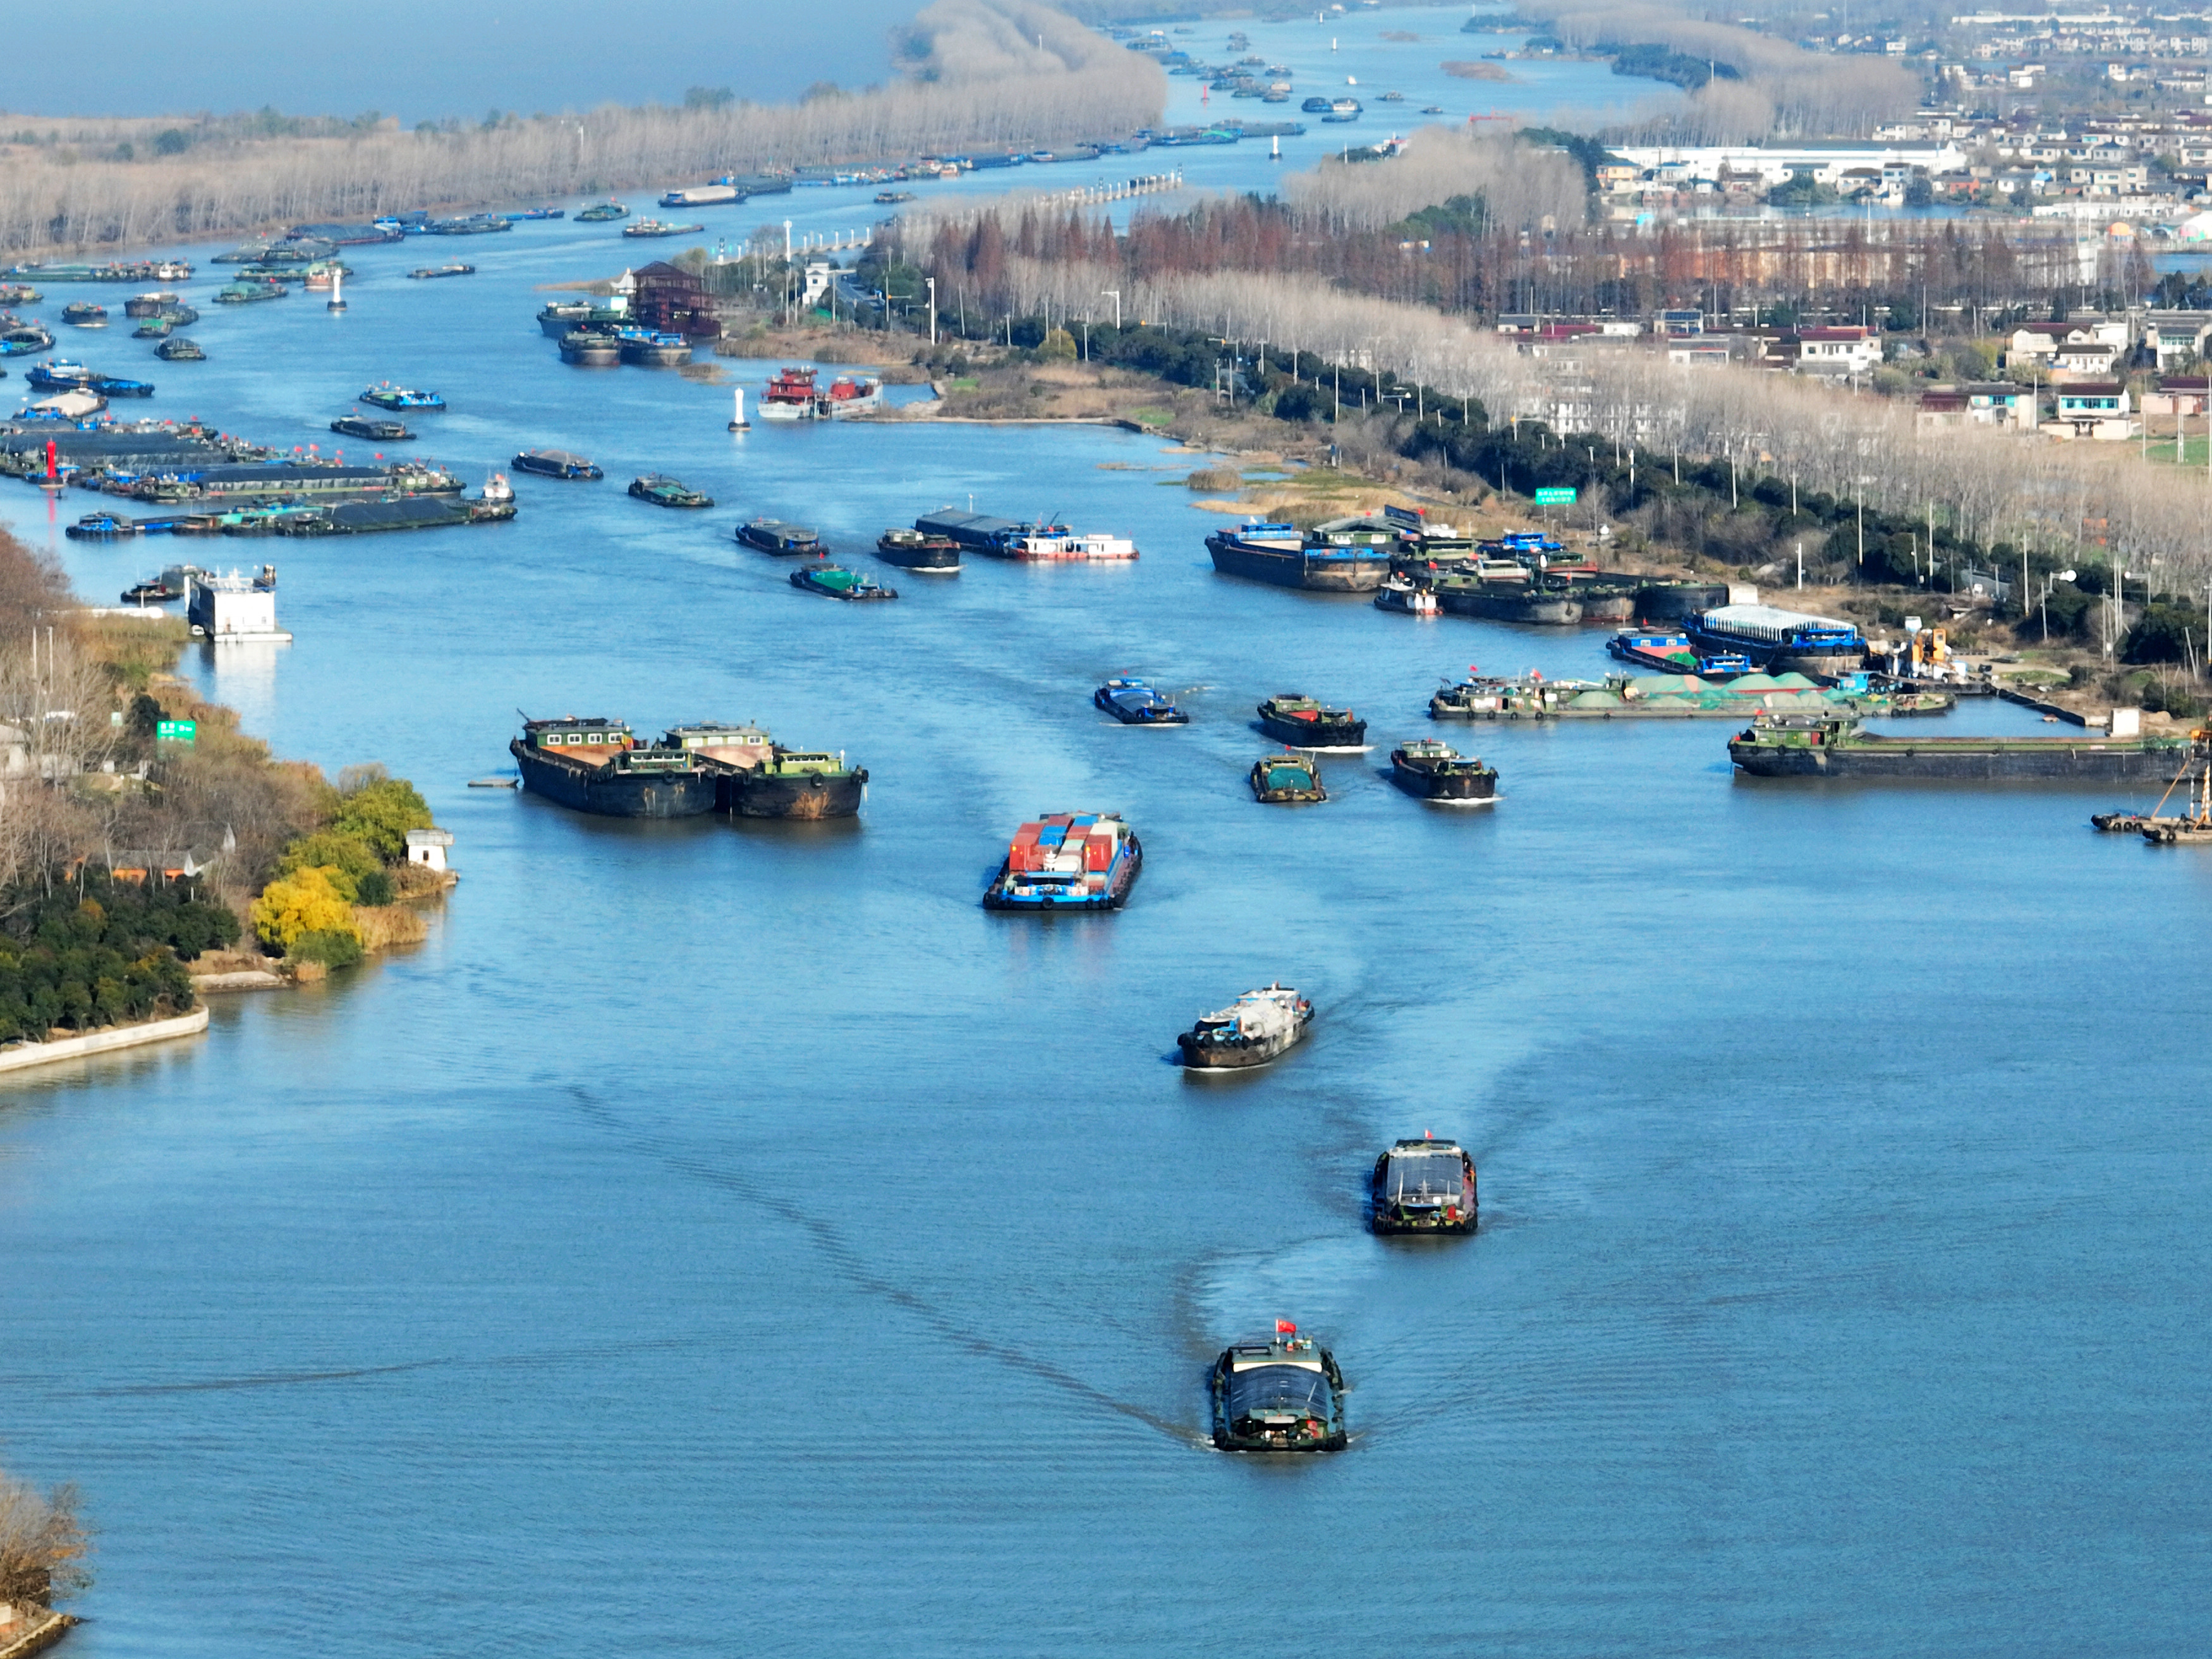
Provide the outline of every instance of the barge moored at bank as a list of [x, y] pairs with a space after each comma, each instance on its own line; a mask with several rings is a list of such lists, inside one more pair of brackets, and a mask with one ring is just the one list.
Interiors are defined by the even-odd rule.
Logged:
[[1957, 737], [1893, 736], [1865, 732], [1854, 716], [1764, 716], [1729, 741], [1729, 756], [1734, 765], [1753, 776], [2032, 782], [2170, 782], [2185, 775], [2194, 750], [2183, 736], [2100, 736]]
[[1866, 641], [1856, 623], [1758, 604], [1722, 605], [1693, 614], [1683, 626], [1690, 644], [1701, 655], [1740, 654], [1768, 672], [1795, 672], [1814, 677], [1831, 678], [1862, 668], [1867, 652]]
[[1346, 520], [1319, 526], [1310, 534], [1291, 524], [1253, 521], [1209, 534], [1205, 542], [1216, 569], [1224, 574], [1289, 587], [1328, 592], [1370, 592], [1380, 587], [1390, 574], [1392, 559], [1402, 539], [1395, 529], [1359, 520]]
[[717, 804], [720, 781], [687, 749], [639, 745], [627, 724], [607, 718], [525, 720], [523, 734], [509, 742], [526, 788], [572, 809], [599, 816], [647, 818], [674, 818], [697, 816], [712, 811]]
[[1426, 1139], [1401, 1139], [1376, 1159], [1369, 1182], [1368, 1225], [1377, 1234], [1425, 1232], [1474, 1232], [1477, 1226], [1477, 1172], [1471, 1157], [1455, 1143]]
[[1214, 1364], [1210, 1381], [1213, 1444], [1221, 1450], [1334, 1451], [1349, 1443], [1344, 1413], [1345, 1382], [1330, 1351], [1297, 1335], [1295, 1324], [1279, 1320], [1273, 1337], [1239, 1342], [1224, 1350]]
[[1053, 814], [1020, 825], [982, 899], [986, 909], [1036, 911], [1116, 909], [1125, 905], [1143, 860], [1142, 847], [1133, 830], [1116, 814]]
[[1273, 984], [1243, 994], [1228, 1007], [1201, 1016], [1191, 1029], [1176, 1038], [1184, 1066], [1196, 1070], [1248, 1069], [1269, 1064], [1304, 1036], [1315, 1013], [1311, 1004], [1292, 988]]

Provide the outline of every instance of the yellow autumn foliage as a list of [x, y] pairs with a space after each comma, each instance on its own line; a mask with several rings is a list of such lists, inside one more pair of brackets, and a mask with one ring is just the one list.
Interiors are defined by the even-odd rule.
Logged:
[[263, 942], [289, 953], [303, 934], [319, 932], [341, 933], [359, 941], [362, 936], [350, 904], [334, 880], [343, 873], [332, 866], [304, 866], [270, 882], [251, 907], [254, 930]]

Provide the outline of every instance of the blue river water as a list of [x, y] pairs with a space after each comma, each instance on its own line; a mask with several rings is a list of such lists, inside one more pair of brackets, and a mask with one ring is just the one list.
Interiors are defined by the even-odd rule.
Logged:
[[[75, 1653], [124, 1656], [815, 1652], [1092, 1656], [1247, 1650], [1549, 1656], [2168, 1654], [2202, 1644], [2208, 1482], [2204, 946], [2212, 863], [2088, 832], [2104, 794], [1768, 785], [1732, 778], [1717, 723], [1462, 732], [1504, 775], [1494, 809], [1426, 808], [1382, 775], [1437, 680], [1468, 667], [1597, 672], [1600, 636], [1410, 618], [1216, 576], [1183, 475], [1203, 459], [1103, 428], [830, 425], [725, 432], [729, 390], [657, 371], [567, 369], [532, 321], [538, 284], [608, 271], [630, 251], [567, 222], [461, 244], [362, 250], [343, 318], [310, 296], [207, 317], [204, 365], [158, 365], [119, 329], [69, 345], [160, 386], [150, 408], [304, 446], [371, 380], [434, 386], [452, 402], [416, 447], [480, 474], [527, 444], [592, 453], [605, 483], [515, 479], [523, 511], [506, 526], [215, 550], [278, 562], [287, 647], [187, 656], [184, 670], [287, 754], [331, 769], [373, 758], [422, 787], [464, 874], [423, 944], [300, 992], [220, 1002], [205, 1037], [0, 1084], [0, 1457], [18, 1475], [82, 1483], [102, 1549]], [[504, 770], [517, 711], [761, 720], [785, 742], [846, 749], [873, 775], [854, 824], [600, 822], [466, 781]], [[1135, 566], [904, 574], [892, 605], [827, 605], [731, 539], [740, 514], [798, 516], [864, 566], [879, 529], [972, 493], [978, 507], [1134, 535]], [[1282, 1316], [1330, 1344], [1352, 1381], [1349, 1450], [1296, 1463], [1215, 1454], [1206, 1442], [1202, 1370], [1224, 1342]], [[1150, 854], [1127, 911], [1048, 922], [982, 913], [980, 887], [1019, 819], [1066, 809], [1123, 811]], [[1462, 1139], [1481, 1165], [1483, 1231], [1434, 1247], [1366, 1236], [1360, 1182], [1382, 1145], [1425, 1130]], [[1351, 703], [1370, 720], [1373, 753], [1325, 760], [1326, 805], [1265, 809], [1245, 789], [1255, 701], [1292, 688]], [[1175, 1032], [1242, 990], [1279, 977], [1316, 1001], [1314, 1038], [1263, 1074], [1194, 1081], [1170, 1064]], [[69, 544], [34, 491], [8, 486], [0, 512], [97, 599], [202, 544]], [[1188, 728], [1122, 729], [1089, 706], [1101, 678], [1133, 670], [1188, 699]], [[621, 491], [656, 468], [713, 492], [712, 513], [660, 512]], [[409, 265], [457, 253], [477, 276], [410, 283]], [[2030, 719], [1981, 708], [1951, 730]]]

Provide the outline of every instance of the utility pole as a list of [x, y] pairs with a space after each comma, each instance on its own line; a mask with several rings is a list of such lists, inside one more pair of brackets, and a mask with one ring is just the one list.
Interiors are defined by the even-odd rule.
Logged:
[[933, 348], [938, 343], [937, 301], [936, 297], [937, 280], [932, 276], [925, 278], [928, 289], [930, 323], [930, 340]]
[[1115, 304], [1115, 325], [1117, 334], [1121, 331], [1122, 318], [1120, 290], [1100, 290], [1102, 296], [1113, 298]]

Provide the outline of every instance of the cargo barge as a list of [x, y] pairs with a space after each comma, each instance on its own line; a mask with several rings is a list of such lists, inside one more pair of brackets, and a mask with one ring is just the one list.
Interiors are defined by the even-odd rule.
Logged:
[[1440, 574], [1432, 586], [1437, 602], [1444, 612], [1524, 625], [1572, 627], [1583, 620], [1583, 605], [1570, 590], [1545, 586], [1524, 576], [1497, 580], [1474, 574]]
[[1729, 757], [1736, 767], [1754, 776], [2033, 782], [2170, 782], [2187, 773], [2193, 747], [2185, 737], [2099, 737], [2087, 732], [2078, 736], [1965, 737], [1887, 736], [1863, 731], [1855, 717], [1764, 716], [1729, 741]]
[[1457, 1143], [1425, 1139], [1401, 1139], [1376, 1159], [1369, 1183], [1368, 1219], [1370, 1229], [1379, 1235], [1420, 1232], [1473, 1232], [1477, 1227], [1477, 1171], [1471, 1158]]
[[716, 806], [720, 781], [689, 750], [659, 746], [641, 747], [626, 723], [602, 718], [525, 720], [523, 734], [509, 742], [526, 788], [574, 810], [599, 816], [648, 818], [676, 818], [703, 815]]
[[1691, 646], [1701, 655], [1740, 654], [1768, 672], [1793, 672], [1827, 678], [1863, 667], [1867, 643], [1856, 625], [1848, 621], [1795, 612], [1763, 604], [1723, 605], [1696, 613], [1683, 627]]
[[1498, 773], [1479, 758], [1464, 757], [1438, 739], [1413, 739], [1391, 752], [1392, 778], [1401, 789], [1420, 799], [1449, 802], [1488, 804], [1495, 799]]
[[1224, 1450], [1334, 1451], [1349, 1443], [1344, 1415], [1344, 1379], [1330, 1352], [1297, 1336], [1295, 1324], [1278, 1320], [1274, 1336], [1237, 1343], [1224, 1351], [1214, 1364], [1210, 1381], [1213, 1445]]
[[1321, 804], [1328, 798], [1316, 763], [1308, 757], [1293, 752], [1266, 756], [1253, 764], [1248, 779], [1256, 801], [1264, 804]]
[[855, 817], [863, 803], [869, 775], [866, 769], [848, 764], [842, 752], [803, 751], [771, 744], [766, 756], [750, 766], [708, 763], [719, 781], [719, 805], [735, 817], [814, 820]]
[[1109, 714], [1121, 724], [1145, 726], [1188, 724], [1188, 715], [1169, 698], [1140, 679], [1117, 676], [1094, 690], [1094, 706]]
[[1311, 1003], [1292, 988], [1274, 984], [1243, 994], [1228, 1007], [1201, 1016], [1191, 1029], [1176, 1037], [1184, 1066], [1195, 1070], [1249, 1069], [1269, 1064], [1304, 1036], [1315, 1014]]
[[1126, 904], [1144, 857], [1137, 836], [1116, 814], [1054, 814], [1021, 825], [982, 899], [988, 909], [1028, 911], [1117, 909]]
[[1214, 532], [1205, 541], [1215, 568], [1223, 574], [1288, 587], [1325, 592], [1373, 592], [1389, 576], [1393, 556], [1403, 542], [1395, 529], [1373, 526], [1364, 520], [1338, 520], [1306, 533], [1290, 524], [1249, 521], [1235, 529]]
[[1300, 694], [1279, 694], [1257, 706], [1261, 731], [1291, 748], [1356, 752], [1364, 747], [1367, 723], [1348, 709], [1328, 708], [1318, 701]]
[[878, 553], [885, 562], [902, 568], [929, 574], [959, 574], [962, 568], [959, 544], [948, 537], [927, 535], [913, 529], [890, 529], [878, 538]]

